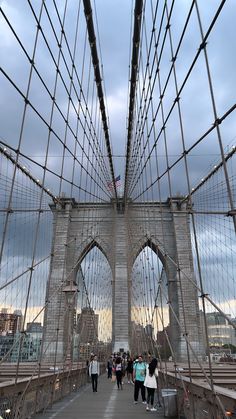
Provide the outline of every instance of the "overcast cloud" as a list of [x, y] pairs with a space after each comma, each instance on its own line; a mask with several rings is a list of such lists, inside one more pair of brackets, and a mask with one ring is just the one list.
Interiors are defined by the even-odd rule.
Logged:
[[[43, 179], [44, 171], [36, 163], [45, 165], [45, 155], [49, 133], [48, 128], [52, 105], [50, 95], [55, 97], [56, 107], [53, 114], [45, 179], [45, 185], [57, 195], [62, 191], [71, 194], [73, 155], [76, 143], [75, 136], [78, 140], [76, 154], [78, 161], [75, 165], [72, 194], [77, 200], [92, 200], [85, 192], [79, 191], [78, 187], [87, 188], [88, 173], [94, 177], [90, 191], [101, 200], [110, 198], [106, 186], [110, 176], [107, 158], [103, 162], [95, 160], [97, 153], [86, 139], [83, 128], [86, 105], [84, 99], [78, 113], [81, 81], [94, 127], [99, 115], [97, 102], [92, 100], [95, 95], [93, 88], [93, 70], [90, 66], [90, 50], [87, 42], [84, 56], [84, 42], [87, 37], [83, 7], [81, 2], [77, 50], [75, 60], [79, 81], [75, 76], [73, 87], [64, 61], [61, 56], [59, 66], [61, 77], [54, 92], [56, 73], [54, 59], [58, 60], [58, 45], [44, 8], [42, 16], [41, 25], [49, 47], [40, 32], [36, 50], [35, 66], [46, 86], [42, 84], [37, 74], [33, 71], [29, 92], [29, 100], [43, 118], [44, 123], [28, 105], [27, 109], [20, 150], [34, 161], [20, 157], [20, 161], [27, 166], [36, 178]], [[116, 176], [120, 174], [124, 183], [129, 84], [130, 42], [132, 36], [133, 0], [96, 0], [96, 9], [92, 3], [95, 23], [97, 12], [98, 28], [95, 24], [99, 54], [104, 78], [110, 134]], [[9, 20], [25, 50], [21, 48], [1, 13], [0, 18], [0, 59], [2, 71], [0, 75], [0, 140], [16, 149], [19, 141], [25, 101], [9, 80], [25, 95], [29, 78], [30, 64], [26, 54], [32, 57], [36, 32], [36, 21], [27, 1], [2, 0], [0, 4], [3, 12]], [[236, 101], [236, 77], [235, 32], [236, 10], [235, 0], [228, 0], [225, 5], [208, 39], [207, 48], [218, 117], [222, 117]], [[186, 150], [213, 125], [214, 119], [203, 52], [189, 78], [180, 96]], [[188, 154], [190, 188], [194, 187], [220, 159], [218, 138], [215, 130]], [[197, 19], [195, 11], [190, 20], [176, 63], [177, 84], [180, 88], [201, 42]], [[148, 152], [148, 145], [143, 156], [140, 150], [134, 164], [140, 175], [140, 182], [134, 188], [132, 197], [136, 198], [144, 188], [148, 187], [167, 167], [163, 134], [161, 134], [156, 148], [158, 157], [158, 173], [154, 152], [144, 175], [140, 173]], [[167, 145], [170, 166], [183, 151], [178, 112], [175, 108], [166, 125]], [[174, 52], [177, 47], [190, 5], [187, 0], [177, 0], [173, 9], [171, 25]], [[25, 226], [20, 217], [12, 225], [9, 233], [14, 243], [8, 242], [7, 256], [12, 256], [14, 248], [19, 247], [19, 255], [32, 253], [32, 240], [27, 243], [27, 249], [19, 244], [19, 235], [14, 240], [14, 233], [24, 230], [24, 237], [32, 227], [33, 217]], [[172, 194], [185, 195], [188, 191], [185, 167], [182, 161], [173, 168], [170, 174]], [[70, 0], [68, 6], [64, 28], [71, 52], [73, 51], [76, 25], [75, 19], [80, 3]], [[234, 111], [220, 126], [223, 145], [226, 152], [235, 144], [236, 134]], [[205, 34], [221, 0], [199, 0], [199, 8]], [[167, 175], [163, 175], [160, 186], [161, 196], [157, 194], [157, 185], [139, 199], [167, 199], [170, 194]], [[170, 46], [168, 42], [161, 59], [160, 81], [163, 89], [171, 64]], [[216, 200], [206, 203], [211, 193], [214, 198], [214, 186], [209, 183], [205, 193], [205, 209], [222, 208], [221, 199], [226, 196], [223, 187]], [[163, 110], [166, 117], [176, 95], [173, 73], [166, 89]], [[61, 28], [52, 0], [46, 2], [56, 35], [60, 40]], [[146, 22], [147, 40], [151, 38], [150, 2], [146, 1]], [[137, 89], [137, 97], [139, 101], [145, 69], [140, 65]], [[62, 50], [70, 72], [72, 71], [71, 59], [63, 37]], [[157, 80], [153, 92], [154, 111], [159, 103], [160, 94]], [[36, 17], [39, 16], [41, 1], [31, 1]], [[155, 122], [157, 137], [163, 124], [160, 113]], [[216, 271], [210, 269], [203, 274], [213, 282]], [[227, 300], [235, 287], [231, 282], [223, 298]], [[62, 19], [65, 2], [58, 1], [58, 10]], [[17, 271], [26, 264], [20, 259], [15, 263]], [[153, 131], [148, 144], [151, 149], [156, 139]], [[201, 208], [201, 199], [196, 194], [195, 208]], [[64, 139], [69, 149], [65, 151], [65, 165], [63, 165]], [[68, 110], [68, 92], [71, 88], [72, 101]], [[146, 52], [143, 40], [142, 56], [145, 64]], [[148, 113], [149, 129], [152, 121], [151, 107]], [[62, 174], [69, 181], [61, 183], [58, 177]], [[146, 143], [146, 130], [141, 140], [142, 148]], [[40, 258], [47, 250], [40, 248], [37, 254]], [[66, 133], [65, 119], [68, 119], [69, 127]], [[159, 29], [160, 15], [156, 25], [156, 33]], [[82, 157], [82, 147], [89, 157]], [[106, 156], [104, 143], [100, 151]], [[146, 79], [145, 84], [146, 90], [151, 87]], [[233, 248], [230, 255], [232, 261], [235, 253]], [[162, 29], [160, 45], [165, 35]], [[6, 216], [1, 215], [2, 227]], [[224, 226], [224, 220], [219, 222], [220, 228]], [[209, 230], [216, 227], [207, 223]], [[199, 226], [201, 236], [205, 237], [203, 231]], [[77, 128], [78, 114], [81, 120]], [[229, 204], [225, 197], [225, 209]], [[236, 174], [232, 168], [232, 178]], [[215, 249], [216, 256], [221, 251]], [[232, 271], [225, 278], [232, 276]], [[172, 2], [168, 2], [169, 10]], [[226, 230], [232, 234], [232, 229]], [[42, 235], [47, 235], [45, 230]]]

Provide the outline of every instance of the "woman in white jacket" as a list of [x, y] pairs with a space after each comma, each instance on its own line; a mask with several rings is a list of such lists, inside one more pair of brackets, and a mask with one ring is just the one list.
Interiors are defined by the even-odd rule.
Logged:
[[155, 391], [157, 388], [157, 379], [158, 375], [157, 364], [157, 359], [153, 358], [149, 365], [147, 366], [146, 375], [144, 383], [144, 385], [147, 389], [147, 403], [146, 410], [156, 411], [157, 409], [153, 407], [154, 403], [154, 395]]

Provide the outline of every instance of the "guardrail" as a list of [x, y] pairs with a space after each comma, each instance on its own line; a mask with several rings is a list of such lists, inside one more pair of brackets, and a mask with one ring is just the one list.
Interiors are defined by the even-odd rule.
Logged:
[[[65, 371], [57, 371], [48, 373], [44, 373], [39, 376], [35, 376], [19, 379], [16, 384], [13, 380], [11, 381], [0, 383], [0, 416], [4, 419], [28, 419], [37, 413], [41, 412], [52, 406], [53, 403], [61, 399], [73, 391], [77, 391], [88, 382], [87, 367]], [[101, 364], [101, 373], [105, 372], [105, 367]]]
[[[177, 389], [178, 405], [179, 414], [183, 414], [183, 417], [190, 419], [202, 419], [206, 418], [215, 419], [221, 419], [227, 417], [236, 417], [236, 391], [231, 389], [214, 385], [214, 394], [209, 384], [203, 379], [191, 379], [185, 376], [181, 373], [165, 372], [159, 371], [160, 387], [167, 387]], [[223, 413], [216, 400], [217, 396], [225, 410], [225, 413]]]

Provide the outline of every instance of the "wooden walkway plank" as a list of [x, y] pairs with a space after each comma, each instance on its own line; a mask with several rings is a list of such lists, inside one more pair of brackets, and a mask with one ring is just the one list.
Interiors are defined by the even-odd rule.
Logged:
[[134, 386], [125, 382], [122, 390], [118, 390], [116, 384], [107, 379], [106, 376], [100, 376], [98, 384], [98, 392], [93, 394], [90, 382], [77, 393], [73, 393], [61, 401], [52, 405], [54, 406], [43, 414], [35, 415], [35, 419], [89, 419], [139, 419], [151, 416], [154, 418], [164, 419], [163, 408], [157, 407], [157, 412], [146, 411], [146, 405], [142, 404], [141, 399], [141, 393], [139, 396], [139, 400], [138, 404], [134, 404], [133, 394], [134, 390]]

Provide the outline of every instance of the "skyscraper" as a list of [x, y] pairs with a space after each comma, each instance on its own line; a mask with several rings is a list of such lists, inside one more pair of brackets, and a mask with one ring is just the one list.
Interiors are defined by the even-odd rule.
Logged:
[[99, 315], [95, 314], [94, 310], [91, 309], [87, 307], [83, 308], [80, 314], [78, 314], [77, 320], [78, 330], [80, 343], [91, 343], [89, 344], [96, 343], [98, 340], [98, 321]]
[[20, 310], [16, 310], [12, 313], [9, 313], [7, 308], [2, 308], [0, 314], [0, 335], [15, 335], [16, 332], [20, 331], [22, 323], [22, 313]]

